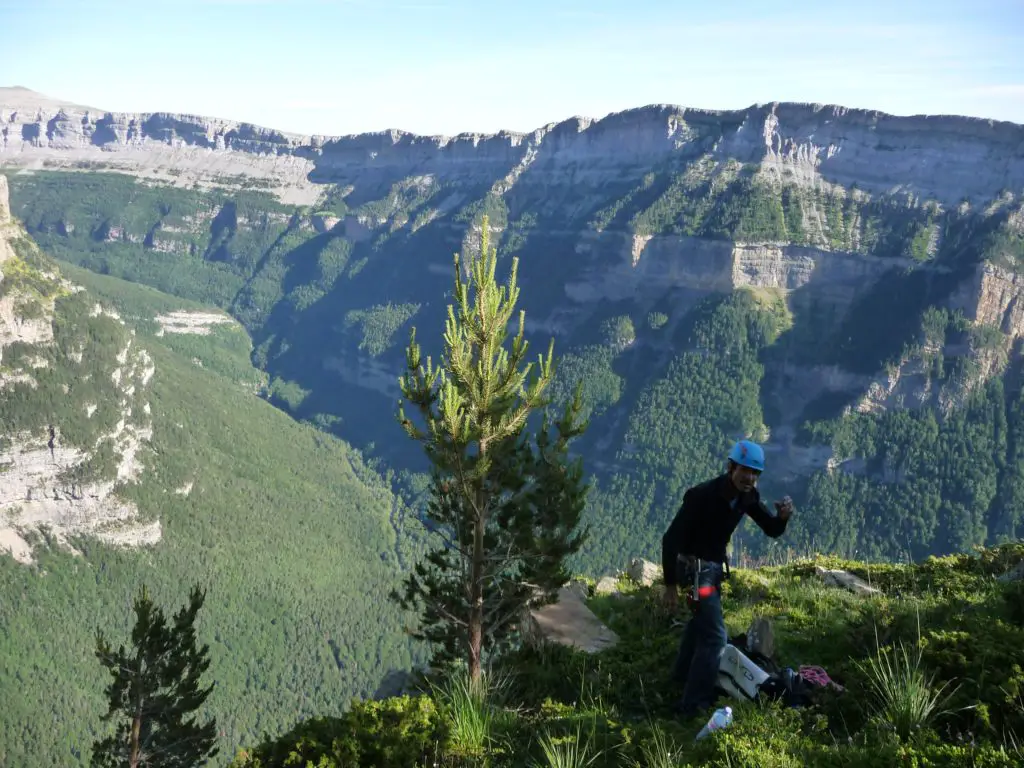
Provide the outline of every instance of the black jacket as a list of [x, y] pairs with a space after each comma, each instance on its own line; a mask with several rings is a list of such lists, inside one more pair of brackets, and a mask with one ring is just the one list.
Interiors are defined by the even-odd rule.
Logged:
[[686, 490], [682, 504], [662, 539], [662, 565], [665, 584], [671, 586], [677, 582], [676, 564], [678, 555], [691, 556], [704, 560], [720, 563], [725, 563], [727, 544], [745, 513], [769, 536], [775, 539], [783, 534], [788, 521], [771, 514], [756, 489], [735, 498], [735, 505], [728, 497], [731, 480], [724, 474]]

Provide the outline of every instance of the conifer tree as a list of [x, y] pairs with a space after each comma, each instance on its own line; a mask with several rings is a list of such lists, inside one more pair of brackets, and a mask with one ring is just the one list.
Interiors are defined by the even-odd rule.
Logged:
[[528, 344], [524, 337], [525, 312], [519, 311], [517, 335], [505, 346], [519, 293], [517, 282], [518, 259], [513, 259], [507, 284], [500, 287], [495, 278], [497, 251], [490, 246], [488, 219], [484, 216], [479, 253], [470, 257], [464, 282], [458, 253], [454, 258], [454, 306], [449, 304], [441, 363], [436, 368], [428, 356], [424, 365], [413, 327], [407, 352], [407, 372], [401, 379], [403, 397], [418, 410], [424, 426], [413, 425], [400, 402], [398, 417], [409, 436], [422, 443], [432, 467], [427, 517], [442, 541], [406, 578], [403, 591], [391, 595], [403, 608], [420, 612], [420, 627], [411, 634], [435, 645], [435, 664], [466, 661], [472, 681], [480, 679], [485, 653], [497, 653], [507, 648], [524, 609], [555, 600], [557, 590], [569, 580], [564, 561], [580, 548], [587, 532], [578, 528], [588, 488], [584, 483], [581, 462], [568, 457], [569, 442], [585, 431], [580, 388], [552, 427], [544, 394], [554, 376], [552, 339], [547, 355], [527, 363]]
[[215, 718], [201, 724], [193, 713], [205, 702], [214, 686], [200, 688], [200, 678], [209, 668], [208, 645], [198, 647], [194, 624], [206, 595], [196, 586], [192, 589], [188, 605], [179, 610], [169, 626], [160, 607], [155, 606], [144, 585], [134, 602], [135, 624], [131, 635], [132, 649], [127, 651], [123, 644], [115, 651], [98, 629], [95, 654], [113, 678], [106, 690], [109, 708], [102, 721], [116, 721], [116, 733], [93, 743], [92, 766], [99, 768], [181, 768], [200, 765], [217, 754]]

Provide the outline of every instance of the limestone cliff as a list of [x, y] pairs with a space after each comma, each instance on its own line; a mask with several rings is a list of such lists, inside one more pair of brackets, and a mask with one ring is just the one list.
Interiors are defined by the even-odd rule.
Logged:
[[[143, 469], [142, 454], [152, 432], [147, 389], [155, 370], [147, 351], [139, 347], [118, 316], [95, 303], [76, 326], [68, 310], [89, 301], [80, 288], [65, 281], [8, 214], [6, 178], [0, 176], [0, 407], [4, 428], [0, 435], [0, 552], [9, 552], [18, 562], [31, 562], [33, 543], [43, 531], [73, 550], [74, 537], [90, 534], [110, 543], [127, 545], [154, 544], [162, 535], [159, 521], [141, 521], [134, 505], [119, 498], [118, 487], [137, 481]], [[66, 326], [55, 339], [55, 320]], [[76, 395], [80, 389], [97, 400], [85, 400]], [[116, 339], [112, 346], [95, 339]], [[70, 413], [70, 423], [61, 422]]]
[[337, 137], [297, 135], [226, 119], [169, 113], [125, 114], [71, 104], [20, 88], [0, 88], [0, 165], [28, 169], [65, 167], [121, 169], [181, 186], [237, 184], [244, 179], [260, 179], [287, 201], [310, 204], [319, 196], [315, 182], [378, 183], [383, 185], [416, 175], [438, 180], [500, 179], [499, 193], [512, 186], [527, 169], [535, 179], [599, 186], [611, 178], [642, 175], [651, 166], [681, 157], [702, 155], [759, 164], [772, 175], [793, 177], [803, 184], [857, 185], [869, 194], [896, 190], [954, 205], [964, 200], [988, 201], [1002, 190], [1024, 186], [1024, 126], [990, 120], [942, 116], [898, 117], [879, 112], [813, 104], [774, 103], [735, 110], [707, 110], [657, 104], [613, 114], [599, 120], [577, 117], [542, 126], [529, 133], [501, 132], [493, 135], [421, 136], [396, 130]]
[[6, 177], [0, 176], [0, 225], [6, 225], [10, 220], [9, 191], [8, 184]]

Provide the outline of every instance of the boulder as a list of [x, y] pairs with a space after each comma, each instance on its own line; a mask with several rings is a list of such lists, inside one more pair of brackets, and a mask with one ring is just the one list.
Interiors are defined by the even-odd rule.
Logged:
[[880, 590], [871, 586], [859, 578], [841, 569], [827, 569], [816, 565], [815, 570], [818, 576], [827, 584], [843, 587], [855, 593], [863, 595], [877, 595], [881, 594]]
[[603, 576], [597, 583], [595, 587], [595, 594], [600, 595], [617, 594], [620, 592], [618, 579], [613, 576]]
[[661, 577], [661, 567], [657, 564], [651, 562], [641, 558], [634, 558], [631, 562], [627, 572], [630, 579], [635, 582], [644, 586], [651, 586], [657, 579]]
[[548, 642], [574, 647], [587, 653], [597, 653], [618, 644], [618, 636], [595, 615], [585, 603], [585, 595], [572, 585], [560, 589], [557, 602], [528, 611], [520, 625], [525, 642], [532, 645], [538, 645]]

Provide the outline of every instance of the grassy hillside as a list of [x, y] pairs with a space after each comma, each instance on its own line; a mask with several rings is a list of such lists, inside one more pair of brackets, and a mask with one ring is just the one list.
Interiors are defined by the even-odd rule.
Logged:
[[[782, 667], [821, 666], [844, 690], [816, 689], [810, 707], [788, 708], [776, 703], [761, 705], [721, 699], [734, 707], [734, 725], [710, 738], [693, 743], [704, 721], [678, 721], [669, 710], [679, 692], [667, 682], [680, 631], [659, 606], [660, 583], [648, 588], [624, 584], [622, 594], [591, 596], [590, 607], [620, 636], [617, 646], [592, 656], [560, 646], [523, 650], [493, 672], [487, 697], [468, 697], [456, 681], [439, 681], [435, 690], [362, 706], [342, 718], [311, 719], [289, 733], [239, 753], [236, 768], [270, 768], [278, 766], [465, 766], [579, 768], [585, 765], [648, 768], [727, 766], [734, 768], [1014, 767], [1023, 761], [1024, 703], [1021, 692], [1024, 651], [1024, 582], [1002, 582], [994, 579], [1024, 559], [1024, 545], [1014, 544], [965, 556], [930, 559], [915, 565], [877, 566], [822, 557], [759, 570], [735, 570], [723, 590], [730, 636], [745, 632], [755, 616], [772, 621], [778, 646], [774, 660]], [[865, 597], [820, 582], [814, 567], [844, 567], [882, 591]]]
[[[86, 361], [116, 357], [119, 337], [92, 334], [88, 309], [96, 302], [117, 310], [156, 367], [148, 390], [153, 432], [139, 483], [122, 488], [123, 497], [136, 503], [144, 519], [161, 521], [162, 540], [143, 550], [120, 550], [88, 538], [73, 541], [81, 557], [42, 541], [30, 566], [0, 555], [0, 701], [0, 764], [30, 766], [83, 765], [103, 710], [104, 673], [92, 654], [96, 625], [115, 638], [127, 638], [131, 596], [144, 581], [163, 605], [178, 606], [195, 580], [208, 589], [207, 604], [199, 618], [199, 631], [211, 647], [211, 677], [217, 684], [208, 706], [218, 719], [223, 754], [229, 758], [235, 746], [287, 728], [300, 717], [345, 710], [352, 696], [371, 696], [389, 671], [406, 668], [417, 660], [401, 630], [402, 618], [382, 597], [397, 577], [400, 557], [416, 548], [416, 532], [404, 523], [404, 508], [381, 477], [349, 446], [281, 412], [254, 394], [262, 378], [249, 362], [251, 347], [246, 333], [235, 324], [216, 326], [210, 336], [159, 334], [158, 314], [203, 308], [144, 287], [65, 266], [64, 275], [87, 290], [57, 300], [55, 322], [66, 346], [87, 345]], [[40, 400], [45, 389], [0, 388], [0, 410], [15, 397], [45, 425], [64, 401], [78, 402], [79, 392], [55, 400]]]

